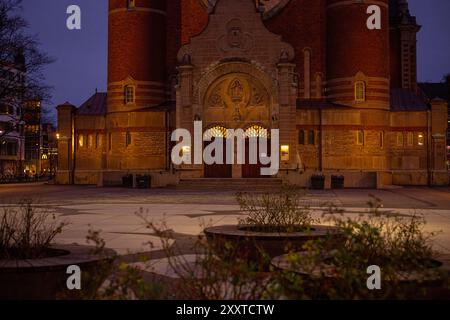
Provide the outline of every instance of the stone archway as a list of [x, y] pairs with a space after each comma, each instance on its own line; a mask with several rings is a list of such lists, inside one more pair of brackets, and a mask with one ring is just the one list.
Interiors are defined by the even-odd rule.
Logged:
[[202, 76], [193, 88], [193, 104], [194, 114], [199, 115], [203, 121], [205, 126], [209, 126], [215, 123], [222, 123], [228, 128], [232, 129], [248, 127], [250, 124], [259, 123], [268, 128], [276, 128], [278, 124], [273, 120], [278, 118], [279, 109], [278, 100], [278, 84], [275, 78], [272, 77], [259, 66], [249, 62], [235, 61], [221, 63], [210, 68]]
[[[194, 90], [195, 100], [197, 107], [196, 113], [202, 118], [205, 127], [211, 127], [219, 123], [223, 128], [246, 131], [259, 127], [269, 130], [278, 125], [274, 120], [278, 111], [277, 103], [277, 91], [276, 84], [266, 73], [249, 63], [237, 62], [223, 64], [212, 70], [201, 79]], [[245, 177], [250, 178], [260, 177], [260, 169], [262, 165], [258, 162], [257, 164], [232, 164], [232, 177], [237, 178]], [[229, 177], [230, 166], [204, 166], [204, 177]], [[246, 143], [246, 163], [249, 158], [248, 150], [249, 144], [247, 138]], [[210, 171], [215, 168], [219, 172], [215, 173]]]

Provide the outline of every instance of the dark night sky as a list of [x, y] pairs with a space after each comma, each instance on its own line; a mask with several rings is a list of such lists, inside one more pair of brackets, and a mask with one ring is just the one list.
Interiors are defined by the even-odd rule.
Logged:
[[[68, 101], [78, 106], [94, 92], [97, 87], [99, 91], [106, 91], [107, 67], [107, 0], [23, 0], [24, 15], [30, 24], [30, 29], [33, 34], [38, 34], [43, 50], [58, 60], [47, 68], [45, 74], [48, 84], [54, 87], [52, 106]], [[450, 0], [409, 0], [411, 13], [417, 16], [418, 23], [423, 26], [418, 39], [418, 73], [419, 81], [440, 81], [445, 73], [450, 72], [450, 15]], [[80, 6], [82, 11], [82, 30], [76, 31], [69, 31], [66, 27], [66, 8], [74, 3]]]

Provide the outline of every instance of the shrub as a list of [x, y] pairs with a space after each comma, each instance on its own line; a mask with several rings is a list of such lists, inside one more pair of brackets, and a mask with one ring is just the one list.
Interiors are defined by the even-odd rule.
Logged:
[[[425, 221], [423, 217], [418, 215], [403, 216], [393, 213], [384, 213], [379, 210], [382, 206], [378, 198], [370, 203], [371, 211], [356, 218], [348, 218], [334, 215], [335, 209], [330, 209], [328, 213], [333, 213], [330, 219], [342, 230], [344, 238], [343, 245], [331, 251], [326, 249], [321, 242], [309, 243], [305, 248], [305, 252], [292, 254], [286, 258], [290, 264], [288, 272], [284, 273], [282, 282], [295, 298], [359, 299], [387, 299], [418, 298], [426, 296], [427, 285], [420, 285], [430, 283], [446, 286], [445, 279], [449, 276], [441, 273], [436, 267], [440, 265], [435, 259], [437, 253], [433, 251], [431, 243], [434, 233], [428, 233], [424, 231]], [[382, 273], [382, 290], [368, 290], [367, 285], [367, 268], [373, 265], [379, 266]]]
[[0, 215], [0, 259], [34, 259], [44, 257], [48, 255], [50, 246], [54, 238], [60, 233], [67, 224], [66, 222], [57, 222], [55, 215], [50, 213], [44, 208], [39, 208], [32, 205], [31, 201], [27, 200], [21, 203], [18, 207], [4, 207], [3, 211]]
[[290, 232], [305, 231], [309, 229], [314, 221], [311, 215], [309, 208], [303, 205], [301, 201], [305, 193], [303, 189], [288, 185], [282, 187], [280, 192], [265, 193], [261, 195], [255, 194], [238, 193], [237, 198], [241, 211], [246, 217], [239, 220], [239, 224], [243, 227], [250, 227], [253, 231], [272, 232]]

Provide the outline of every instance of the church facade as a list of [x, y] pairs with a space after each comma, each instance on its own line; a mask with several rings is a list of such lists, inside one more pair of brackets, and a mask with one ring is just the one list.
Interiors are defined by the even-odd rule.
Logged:
[[[267, 133], [272, 129], [279, 129], [280, 169], [273, 178], [308, 187], [313, 175], [324, 175], [326, 187], [331, 187], [331, 176], [343, 176], [345, 187], [376, 188], [392, 185], [448, 185], [449, 179], [446, 163], [447, 102], [438, 100], [425, 102], [416, 81], [416, 35], [421, 28], [409, 11], [407, 0], [350, 1], [344, 0], [188, 0], [175, 1], [154, 0], [109, 0], [108, 93], [96, 93], [78, 108], [68, 103], [58, 106], [59, 159], [57, 183], [64, 184], [118, 185], [126, 174], [151, 174], [154, 187], [175, 184], [184, 179], [203, 178], [260, 178], [261, 164], [190, 164], [174, 165], [171, 160], [171, 133], [179, 127], [194, 132], [194, 121], [201, 121], [204, 130], [215, 139], [226, 137], [227, 129], [242, 129], [245, 135], [268, 138]], [[368, 9], [372, 4], [380, 8], [381, 28], [371, 29], [367, 27]]]

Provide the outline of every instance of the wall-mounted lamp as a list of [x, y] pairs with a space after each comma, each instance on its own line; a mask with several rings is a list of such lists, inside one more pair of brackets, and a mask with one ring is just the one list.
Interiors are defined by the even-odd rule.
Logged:
[[191, 147], [189, 146], [183, 146], [182, 149], [182, 156], [186, 156], [190, 155], [191, 151]]
[[289, 145], [281, 145], [280, 150], [281, 157], [281, 161], [289, 161], [289, 157], [290, 157], [289, 153], [289, 149], [290, 149]]

